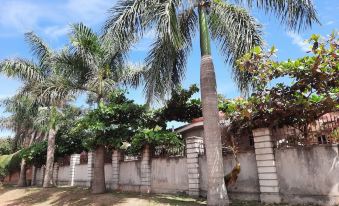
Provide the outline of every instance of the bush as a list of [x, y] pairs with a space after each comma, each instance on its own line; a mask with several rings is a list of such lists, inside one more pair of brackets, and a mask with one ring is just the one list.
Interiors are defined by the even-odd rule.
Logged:
[[152, 150], [153, 150], [160, 147], [165, 151], [163, 151], [159, 153], [170, 154], [171, 150], [175, 150], [176, 149], [181, 148], [184, 146], [184, 142], [180, 134], [178, 134], [174, 132], [163, 130], [162, 131], [160, 127], [156, 127], [153, 129], [147, 129], [141, 130], [135, 134], [132, 138], [131, 145], [128, 149], [127, 152], [133, 155], [140, 155], [140, 153], [144, 147], [145, 145], [149, 145]]
[[11, 138], [1, 138], [0, 136], [0, 155], [7, 155], [11, 153], [12, 151], [12, 142], [13, 142]]
[[4, 155], [0, 156], [0, 180], [1, 180], [11, 172], [15, 171], [20, 169], [20, 163], [21, 159], [19, 155], [19, 152], [17, 152], [12, 154], [6, 155]]

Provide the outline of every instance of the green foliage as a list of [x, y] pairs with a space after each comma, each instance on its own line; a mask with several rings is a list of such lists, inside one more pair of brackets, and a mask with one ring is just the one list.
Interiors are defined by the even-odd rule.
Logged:
[[4, 155], [0, 156], [0, 180], [6, 176], [10, 172], [17, 170], [20, 168], [20, 162], [21, 158], [19, 157], [18, 152], [15, 153], [7, 155]]
[[144, 129], [139, 131], [132, 137], [131, 146], [128, 150], [128, 152], [134, 155], [139, 155], [142, 150], [145, 146], [145, 145], [149, 145], [151, 149], [155, 149], [158, 145], [167, 150], [168, 150], [172, 148], [179, 148], [184, 146], [184, 143], [182, 138], [179, 134], [172, 132], [164, 130], [163, 131], [161, 127], [156, 127], [153, 129]]
[[101, 103], [98, 108], [88, 112], [87, 114], [78, 121], [76, 126], [71, 133], [84, 137], [84, 146], [89, 149], [95, 149], [99, 145], [103, 145], [112, 148], [119, 148], [122, 144], [122, 142], [131, 138], [140, 126], [142, 126], [145, 122], [144, 115], [146, 107], [135, 104], [132, 100], [128, 100], [121, 92], [114, 92], [111, 96], [109, 101], [107, 104]]
[[[251, 53], [247, 54], [241, 59], [238, 62], [240, 69], [247, 71], [253, 76], [254, 93], [246, 100], [241, 99], [233, 100], [225, 100], [222, 110], [229, 113], [236, 127], [243, 126], [245, 122], [253, 127], [292, 125], [302, 126], [315, 120], [324, 114], [338, 109], [339, 101], [339, 40], [334, 32], [328, 39], [323, 40], [317, 35], [313, 35], [309, 41], [314, 45], [309, 49], [312, 54], [296, 60], [290, 60], [282, 62], [277, 62], [272, 59], [277, 49], [273, 48], [267, 53], [255, 48]], [[271, 87], [268, 85], [271, 81], [284, 77], [288, 77], [294, 80], [290, 85], [279, 83]]]
[[0, 155], [6, 155], [10, 154], [13, 150], [13, 139], [9, 137], [7, 138], [1, 138], [0, 136]]
[[30, 147], [22, 149], [19, 153], [20, 158], [22, 158], [26, 160], [27, 164], [39, 166], [43, 165], [46, 161], [47, 155], [47, 142], [45, 139], [44, 141], [38, 142], [31, 145]]
[[195, 118], [202, 117], [202, 112], [201, 103], [200, 99], [192, 99], [192, 97], [195, 93], [199, 92], [199, 88], [195, 84], [190, 86], [188, 90], [178, 87], [172, 90], [172, 97], [166, 102], [164, 107], [156, 111], [154, 115], [158, 117], [155, 125], [149, 125], [153, 127], [157, 125], [164, 126], [158, 123], [164, 123], [168, 121], [191, 122]]

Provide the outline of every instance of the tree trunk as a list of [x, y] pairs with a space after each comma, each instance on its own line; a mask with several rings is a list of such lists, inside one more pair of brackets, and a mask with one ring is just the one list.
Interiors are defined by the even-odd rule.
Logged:
[[201, 94], [204, 123], [204, 140], [206, 148], [208, 185], [207, 198], [207, 205], [228, 205], [229, 202], [224, 181], [223, 158], [222, 154], [221, 133], [219, 123], [218, 101], [217, 96], [216, 80], [213, 62], [211, 57], [209, 33], [206, 16], [206, 7], [199, 7], [200, 40], [201, 54], [202, 57], [201, 62], [200, 74]]
[[22, 159], [21, 162], [20, 174], [17, 186], [20, 187], [25, 187], [27, 186], [26, 175], [26, 163], [25, 159]]
[[35, 186], [36, 184], [36, 179], [37, 171], [37, 167], [33, 165], [31, 169], [32, 169], [32, 177], [31, 186]]
[[55, 146], [55, 142], [56, 130], [54, 129], [50, 129], [48, 136], [48, 142], [47, 155], [46, 166], [46, 170], [44, 178], [43, 187], [45, 188], [52, 187], [54, 186], [53, 181], [53, 166], [54, 160]]
[[106, 189], [105, 182], [105, 173], [104, 169], [105, 161], [104, 162], [105, 156], [105, 147], [103, 146], [98, 146], [95, 151], [94, 158], [94, 175], [93, 180], [92, 191], [90, 191], [94, 194], [98, 194], [105, 193]]

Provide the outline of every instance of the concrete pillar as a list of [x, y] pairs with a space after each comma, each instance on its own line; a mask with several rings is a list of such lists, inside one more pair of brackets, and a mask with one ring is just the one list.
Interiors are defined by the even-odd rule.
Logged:
[[117, 190], [119, 187], [119, 180], [120, 166], [121, 156], [122, 156], [120, 151], [118, 150], [113, 150], [112, 157], [112, 188], [113, 190]]
[[57, 162], [55, 162], [53, 166], [53, 181], [56, 186], [58, 185], [58, 178], [59, 166]]
[[88, 152], [87, 156], [88, 155], [87, 171], [88, 176], [87, 180], [87, 184], [85, 184], [89, 187], [93, 186], [92, 185], [93, 179], [93, 167], [94, 161], [93, 163], [94, 157], [94, 153], [92, 152]]
[[279, 183], [277, 173], [275, 157], [273, 148], [272, 135], [271, 130], [267, 128], [262, 128], [253, 130], [254, 143], [255, 149], [257, 166], [259, 179], [260, 192], [260, 196], [261, 202], [270, 203], [281, 203], [281, 197], [279, 191]]
[[188, 178], [189, 188], [188, 192], [189, 196], [196, 197], [198, 197], [200, 193], [200, 182], [199, 161], [199, 154], [201, 154], [203, 149], [202, 144], [203, 146], [203, 139], [202, 137], [198, 137], [192, 136], [194, 137], [187, 137], [186, 140], [186, 150], [187, 160]]
[[75, 166], [79, 164], [80, 164], [80, 154], [73, 154], [72, 156], [71, 154], [70, 163], [70, 171], [71, 175], [70, 173], [71, 180], [70, 185], [72, 186], [76, 185], [74, 183], [76, 173], [75, 175]]
[[143, 150], [142, 154], [141, 165], [141, 183], [140, 192], [145, 193], [150, 193], [151, 191], [151, 166], [150, 161], [151, 163], [150, 154], [150, 150], [149, 145], [146, 145]]

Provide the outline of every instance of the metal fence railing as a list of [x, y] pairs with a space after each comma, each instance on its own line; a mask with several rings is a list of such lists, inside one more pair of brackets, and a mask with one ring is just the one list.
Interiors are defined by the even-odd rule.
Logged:
[[298, 126], [287, 126], [280, 128], [273, 129], [272, 132], [273, 140], [276, 148], [289, 147], [301, 147], [311, 145], [331, 144], [335, 144], [339, 143], [339, 112], [335, 113], [329, 113], [324, 115], [317, 120], [312, 123], [306, 125]]
[[152, 157], [184, 157], [186, 153], [186, 148], [183, 144], [183, 146], [177, 147], [171, 147], [169, 148], [165, 146], [157, 146], [153, 149], [152, 153]]

